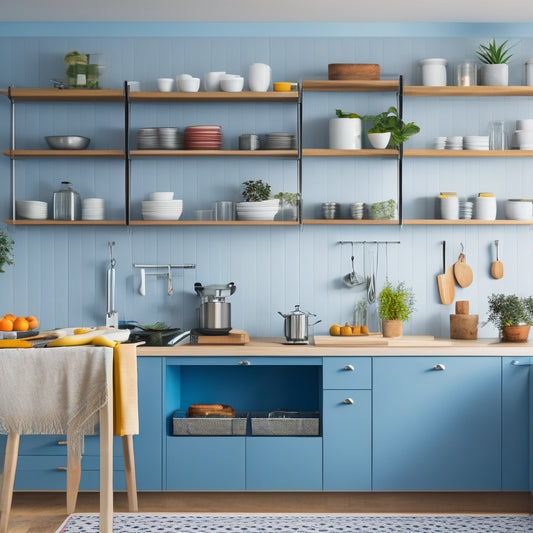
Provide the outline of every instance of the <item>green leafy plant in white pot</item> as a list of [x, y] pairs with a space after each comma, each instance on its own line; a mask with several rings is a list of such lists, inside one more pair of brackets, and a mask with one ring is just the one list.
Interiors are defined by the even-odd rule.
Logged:
[[392, 106], [388, 110], [376, 115], [367, 115], [362, 119], [371, 121], [372, 125], [367, 131], [367, 137], [374, 148], [382, 149], [385, 148], [398, 148], [400, 144], [408, 140], [409, 137], [416, 134], [421, 130], [414, 122], [406, 123], [400, 118], [396, 107]]
[[280, 200], [271, 197], [271, 185], [261, 179], [243, 181], [242, 196], [245, 201], [236, 203], [236, 211], [238, 220], [273, 220], [279, 210]]
[[504, 41], [499, 45], [494, 38], [486, 45], [481, 43], [475, 53], [483, 64], [481, 68], [481, 84], [488, 86], [508, 86], [509, 74], [508, 63], [512, 56], [511, 50], [512, 46], [508, 45], [508, 40]]

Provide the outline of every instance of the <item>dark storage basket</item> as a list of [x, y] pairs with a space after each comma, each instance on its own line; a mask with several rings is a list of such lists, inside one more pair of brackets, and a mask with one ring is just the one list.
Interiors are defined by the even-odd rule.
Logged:
[[251, 431], [252, 435], [261, 436], [318, 436], [320, 432], [320, 417], [319, 412], [276, 411], [268, 413], [253, 413], [251, 416]]
[[173, 431], [173, 435], [180, 436], [225, 436], [246, 435], [247, 425], [247, 419], [246, 415], [238, 416], [234, 418], [224, 417], [201, 417], [187, 418], [183, 410], [178, 410], [173, 413], [172, 423]]

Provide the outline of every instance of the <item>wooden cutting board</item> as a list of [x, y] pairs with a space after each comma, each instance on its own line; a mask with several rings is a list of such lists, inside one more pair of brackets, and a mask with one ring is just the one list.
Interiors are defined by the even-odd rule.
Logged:
[[232, 330], [226, 335], [191, 335], [191, 344], [206, 345], [225, 345], [229, 344], [238, 345], [243, 345], [249, 343], [249, 335], [244, 330]]
[[422, 346], [450, 346], [452, 343], [448, 340], [435, 340], [434, 336], [428, 335], [408, 335], [397, 338], [386, 338], [379, 334], [373, 334], [366, 336], [333, 336], [327, 335], [314, 337], [315, 345], [320, 346], [354, 347], [367, 346], [395, 346], [399, 347], [404, 346]]

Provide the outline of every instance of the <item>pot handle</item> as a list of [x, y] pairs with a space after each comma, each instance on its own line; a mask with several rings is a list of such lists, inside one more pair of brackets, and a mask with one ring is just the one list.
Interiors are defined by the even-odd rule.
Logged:
[[284, 318], [288, 317], [286, 316], [288, 315], [283, 314], [283, 313], [278, 311], [278, 314]]
[[321, 322], [321, 320], [319, 320], [317, 321], [312, 324], [308, 324], [309, 326], [313, 326]]

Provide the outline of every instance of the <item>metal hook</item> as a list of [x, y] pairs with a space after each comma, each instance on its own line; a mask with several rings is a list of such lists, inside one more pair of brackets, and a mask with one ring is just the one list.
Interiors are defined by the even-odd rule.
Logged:
[[116, 265], [116, 260], [113, 256], [113, 246], [116, 244], [115, 241], [108, 241], [108, 244], [110, 256], [110, 263], [112, 268], [114, 268]]
[[464, 246], [462, 242], [460, 243], [461, 249], [461, 254], [465, 253], [464, 252]]
[[171, 295], [173, 291], [172, 280], [172, 267], [169, 263], [169, 265], [167, 265], [168, 279], [168, 293], [169, 297]]

